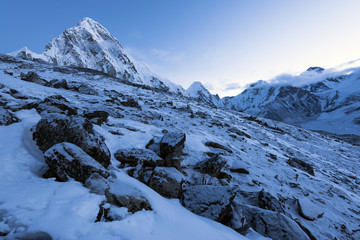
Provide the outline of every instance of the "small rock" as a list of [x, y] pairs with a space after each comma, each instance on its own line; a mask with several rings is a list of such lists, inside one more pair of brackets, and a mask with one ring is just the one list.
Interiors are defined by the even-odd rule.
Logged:
[[299, 159], [295, 158], [290, 158], [287, 162], [290, 166], [298, 169], [308, 173], [313, 176], [315, 176], [313, 167], [309, 164]]
[[87, 118], [93, 122], [94, 124], [101, 125], [101, 124], [106, 122], [109, 116], [109, 113], [105, 111], [102, 111], [99, 110], [95, 111], [88, 111], [84, 112], [83, 116]]
[[101, 165], [77, 146], [70, 143], [64, 142], [55, 145], [44, 153], [45, 162], [47, 163], [49, 167], [57, 176], [57, 180], [62, 181], [67, 181], [69, 176], [74, 179], [83, 183], [94, 173], [97, 173], [103, 177], [108, 178], [109, 174], [102, 165]]
[[318, 207], [309, 200], [305, 198], [300, 198], [302, 199], [298, 199], [297, 204], [298, 202], [298, 211], [300, 215], [304, 218], [308, 220], [313, 221], [323, 216], [324, 212]]
[[68, 82], [64, 79], [58, 80], [60, 79], [53, 79], [55, 80], [51, 80], [50, 83], [51, 87], [56, 88], [69, 89], [67, 83]]
[[230, 128], [228, 130], [233, 133], [237, 134], [239, 136], [244, 136], [250, 139], [251, 139], [251, 136], [243, 131], [240, 130], [234, 127]]
[[205, 146], [211, 147], [212, 148], [221, 149], [226, 151], [230, 153], [232, 153], [232, 150], [227, 147], [224, 146], [218, 143], [211, 141], [207, 141], [206, 143], [205, 141]]
[[182, 188], [182, 182], [184, 177], [176, 168], [170, 167], [156, 167], [153, 171], [147, 183], [147, 185], [153, 189], [161, 195], [168, 198], [179, 198]]
[[132, 97], [128, 97], [126, 101], [122, 102], [121, 101], [121, 105], [128, 107], [132, 107], [137, 108], [140, 110], [141, 110], [141, 107], [137, 101]]
[[227, 162], [218, 155], [214, 155], [216, 156], [209, 158], [209, 159], [199, 163], [195, 166], [195, 169], [198, 169], [201, 173], [208, 174], [213, 177], [218, 177], [219, 174], [226, 163]]
[[85, 83], [71, 81], [67, 83], [68, 89], [78, 92], [82, 94], [93, 95], [98, 95], [97, 91], [93, 89], [93, 88], [88, 85], [84, 84]]

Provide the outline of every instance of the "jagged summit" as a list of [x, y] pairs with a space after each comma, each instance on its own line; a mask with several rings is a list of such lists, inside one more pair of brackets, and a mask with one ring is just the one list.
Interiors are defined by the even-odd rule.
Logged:
[[192, 98], [196, 99], [200, 101], [206, 102], [212, 105], [222, 106], [221, 105], [220, 99], [218, 95], [214, 95], [209, 92], [203, 85], [201, 82], [197, 81], [196, 81], [191, 84], [191, 85], [186, 91], [187, 95]]
[[41, 59], [54, 64], [59, 65], [88, 68], [101, 71], [113, 76], [139, 84], [147, 85], [158, 89], [167, 90], [178, 93], [184, 91], [181, 87], [159, 77], [155, 74], [145, 65], [134, 60], [124, 49], [118, 40], [104, 27], [99, 23], [89, 17], [85, 17], [75, 26], [65, 30], [64, 32], [52, 40], [45, 48], [43, 54], [36, 54], [25, 48], [10, 54], [10, 55], [23, 58], [29, 60]]
[[305, 71], [311, 72], [322, 73], [325, 69], [321, 67], [315, 66], [317, 67], [310, 67]]

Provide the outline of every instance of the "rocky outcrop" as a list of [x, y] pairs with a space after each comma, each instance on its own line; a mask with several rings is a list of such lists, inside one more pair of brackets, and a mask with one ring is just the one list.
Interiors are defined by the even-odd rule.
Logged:
[[73, 143], [79, 147], [105, 167], [108, 167], [110, 163], [110, 152], [104, 141], [103, 137], [93, 129], [93, 125], [88, 119], [78, 116], [72, 116], [68, 117], [61, 114], [48, 114], [40, 120], [36, 126], [33, 137], [40, 149], [44, 152], [57, 143], [66, 142]]
[[246, 232], [250, 227], [260, 234], [271, 238], [275, 240], [291, 240], [295, 239], [300, 240], [308, 240], [309, 238], [307, 234], [301, 229], [297, 223], [288, 217], [281, 213], [262, 209], [256, 207], [243, 204], [235, 198], [231, 205], [231, 214], [229, 217], [230, 220], [228, 224], [230, 227], [236, 230], [241, 233]]
[[182, 190], [182, 183], [184, 179], [184, 175], [177, 170], [176, 168], [170, 167], [156, 167], [152, 172], [152, 173], [147, 183], [147, 185], [163, 196], [169, 198], [179, 198], [180, 194]]
[[101, 165], [77, 146], [70, 143], [64, 142], [55, 145], [46, 151], [44, 155], [45, 161], [48, 165], [50, 169], [54, 172], [58, 181], [67, 181], [69, 177], [77, 181], [84, 183], [92, 174], [96, 173], [105, 178], [109, 177], [109, 174], [102, 165]]

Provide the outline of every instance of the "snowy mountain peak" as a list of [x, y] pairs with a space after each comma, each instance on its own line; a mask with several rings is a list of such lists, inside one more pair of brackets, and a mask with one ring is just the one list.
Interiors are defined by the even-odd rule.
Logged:
[[310, 67], [305, 71], [311, 72], [322, 73], [325, 69], [321, 67]]
[[187, 93], [192, 97], [198, 97], [200, 91], [203, 94], [207, 95], [211, 95], [209, 91], [205, 88], [201, 82], [197, 81], [196, 81], [191, 84], [191, 86], [187, 89]]
[[196, 81], [191, 84], [191, 86], [186, 90], [186, 94], [190, 97], [196, 99], [200, 101], [209, 103], [211, 105], [222, 106], [222, 104], [218, 95], [214, 95], [209, 92], [203, 85], [201, 82], [197, 81]]
[[161, 79], [155, 74], [145, 65], [134, 60], [123, 48], [118, 40], [104, 27], [99, 23], [89, 17], [85, 17], [75, 26], [65, 30], [64, 32], [54, 39], [45, 47], [45, 51], [41, 54], [36, 54], [25, 48], [9, 55], [29, 60], [33, 60], [40, 59], [58, 65], [87, 68], [101, 71], [115, 77], [135, 83], [145, 85], [167, 91], [171, 91], [177, 93], [184, 93], [182, 87], [174, 84], [166, 80]]
[[8, 54], [9, 55], [16, 57], [19, 57], [23, 59], [30, 60], [34, 60], [39, 59], [43, 60], [47, 61], [46, 60], [42, 54], [39, 54], [35, 53], [28, 49], [26, 46], [18, 50]]

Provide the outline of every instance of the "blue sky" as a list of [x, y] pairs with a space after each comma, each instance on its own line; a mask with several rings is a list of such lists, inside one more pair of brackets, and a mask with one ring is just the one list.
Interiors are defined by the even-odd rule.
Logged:
[[0, 17], [0, 53], [11, 52], [25, 46], [36, 52], [41, 53], [48, 42], [68, 28], [73, 26], [84, 17], [89, 17], [99, 22], [110, 31], [137, 60], [145, 62], [158, 74], [186, 87], [194, 81], [201, 81], [214, 93], [225, 95], [234, 95], [240, 92], [242, 86], [260, 79], [268, 80], [282, 73], [298, 73], [310, 66], [332, 67], [348, 61], [360, 58], [360, 34], [358, 30], [360, 23], [360, 1], [354, 0], [291, 0], [216, 0], [143, 0], [63, 1], [41, 0], [24, 1], [18, 0], [3, 0], [0, 4], [2, 9]]

